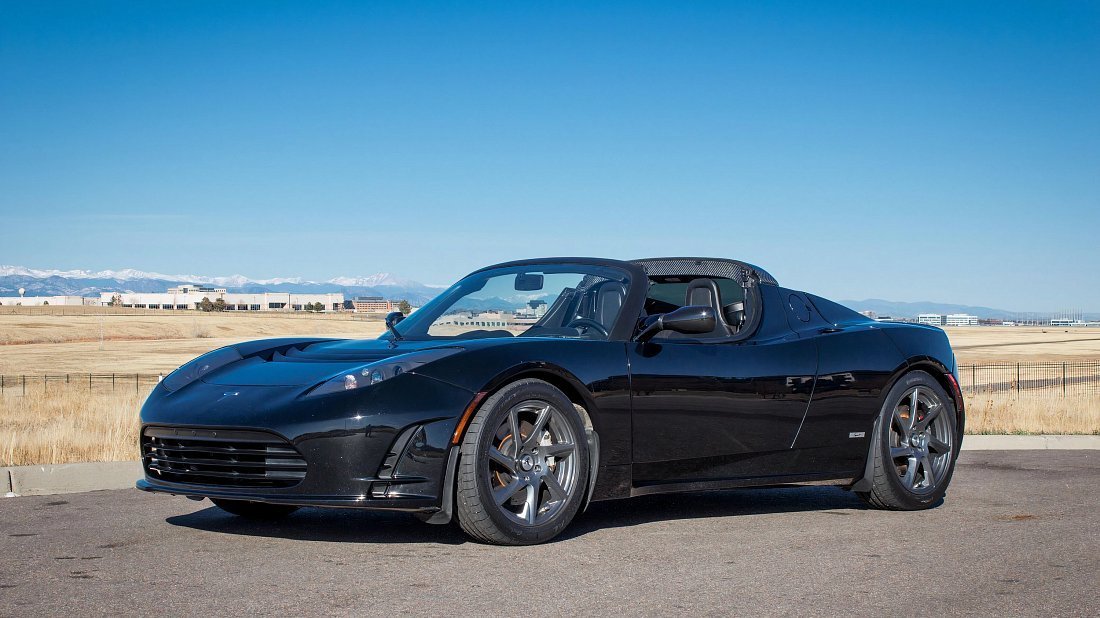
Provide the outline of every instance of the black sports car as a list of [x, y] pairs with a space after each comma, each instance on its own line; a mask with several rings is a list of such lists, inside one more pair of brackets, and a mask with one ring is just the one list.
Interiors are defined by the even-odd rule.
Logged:
[[943, 498], [961, 445], [964, 418], [953, 353], [942, 330], [920, 325], [876, 322], [824, 298], [780, 287], [766, 271], [739, 261], [703, 258], [658, 258], [633, 261], [581, 258], [514, 261], [474, 272], [407, 317], [387, 316], [387, 332], [377, 340], [272, 339], [217, 349], [180, 367], [155, 388], [142, 409], [141, 444], [145, 473], [139, 489], [203, 498], [236, 515], [259, 518], [287, 515], [302, 505], [411, 511], [431, 523], [457, 522], [476, 540], [504, 544], [536, 544], [558, 535], [588, 502], [660, 492], [787, 484], [830, 484], [851, 489], [876, 508], [921, 510]]

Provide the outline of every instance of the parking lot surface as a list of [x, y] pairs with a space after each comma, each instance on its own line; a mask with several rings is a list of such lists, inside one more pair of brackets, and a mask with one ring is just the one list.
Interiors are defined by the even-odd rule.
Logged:
[[655, 496], [592, 505], [557, 541], [534, 547], [493, 547], [468, 542], [456, 527], [425, 525], [407, 515], [305, 508], [282, 522], [259, 524], [237, 519], [205, 503], [130, 490], [0, 499], [0, 616], [115, 614], [180, 616], [192, 614], [388, 614], [613, 615], [849, 614], [1100, 615], [1100, 451], [976, 451], [963, 453], [946, 501], [935, 509], [914, 513], [870, 511], [853, 495], [834, 488], [814, 487]]

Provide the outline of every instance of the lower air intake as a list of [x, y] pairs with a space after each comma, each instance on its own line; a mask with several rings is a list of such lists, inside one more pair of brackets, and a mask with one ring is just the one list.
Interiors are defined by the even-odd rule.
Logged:
[[141, 446], [145, 471], [149, 477], [177, 483], [232, 487], [283, 488], [298, 485], [306, 475], [307, 464], [301, 454], [286, 440], [270, 433], [250, 430], [233, 430], [168, 427], [146, 427], [143, 433]]

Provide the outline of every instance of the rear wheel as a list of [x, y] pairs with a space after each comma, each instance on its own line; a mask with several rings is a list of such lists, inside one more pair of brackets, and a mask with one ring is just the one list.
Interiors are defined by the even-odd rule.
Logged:
[[870, 454], [873, 459], [873, 471], [870, 492], [857, 492], [867, 503], [877, 508], [897, 510], [914, 510], [932, 507], [943, 498], [952, 475], [960, 444], [956, 407], [942, 386], [927, 372], [915, 371], [902, 377], [889, 392], [880, 415]]
[[216, 506], [229, 513], [249, 519], [260, 520], [270, 520], [282, 518], [298, 510], [297, 506], [234, 500], [216, 499], [210, 499]]
[[476, 540], [494, 544], [523, 545], [544, 542], [558, 535], [571, 521], [580, 507], [586, 486], [589, 457], [584, 426], [572, 403], [560, 390], [542, 380], [526, 379], [507, 385], [485, 402], [471, 421], [461, 447], [456, 490], [456, 515], [461, 528]]

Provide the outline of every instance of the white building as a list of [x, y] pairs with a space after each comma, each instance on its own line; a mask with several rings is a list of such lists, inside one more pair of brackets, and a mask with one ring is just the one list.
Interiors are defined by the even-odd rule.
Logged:
[[79, 306], [85, 304], [84, 298], [77, 296], [47, 296], [25, 297], [13, 296], [11, 297], [0, 297], [0, 305], [5, 306], [42, 306], [46, 305], [53, 306]]
[[432, 326], [456, 326], [491, 327], [504, 328], [514, 324], [515, 314], [498, 311], [472, 312], [463, 311], [442, 316], [434, 322]]
[[1082, 327], [1089, 326], [1096, 323], [1090, 323], [1077, 319], [1053, 319], [1049, 322], [1051, 326], [1060, 327]]
[[945, 324], [943, 315], [939, 314], [919, 314], [917, 319], [918, 323], [936, 326], [942, 326]]
[[343, 309], [344, 299], [343, 293], [313, 294], [279, 293], [228, 293], [224, 288], [208, 288], [184, 285], [162, 293], [101, 292], [98, 305], [108, 306], [117, 297], [119, 306], [146, 309], [171, 310], [194, 310], [205, 299], [214, 302], [221, 300], [225, 303], [225, 311], [301, 311], [308, 305], [322, 304], [326, 311], [339, 311]]
[[947, 314], [945, 321], [945, 326], [976, 326], [979, 324], [978, 317], [970, 314]]

